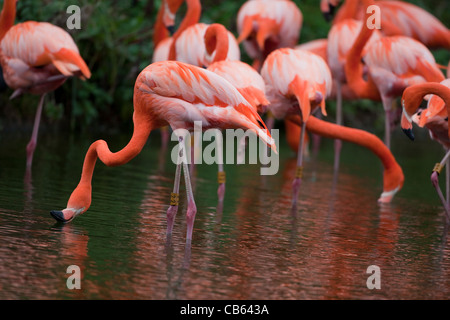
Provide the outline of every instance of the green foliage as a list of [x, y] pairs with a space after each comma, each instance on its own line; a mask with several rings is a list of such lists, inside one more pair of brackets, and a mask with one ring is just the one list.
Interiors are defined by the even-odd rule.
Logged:
[[[92, 72], [92, 77], [88, 80], [70, 79], [60, 88], [46, 98], [44, 122], [69, 126], [72, 131], [87, 128], [121, 128], [132, 125], [133, 97], [134, 82], [140, 71], [150, 63], [153, 51], [152, 36], [154, 22], [161, 0], [132, 0], [128, 1], [108, 0], [101, 1], [85, 0], [70, 1], [54, 0], [19, 0], [16, 23], [28, 20], [47, 21], [63, 28], [71, 34], [77, 44], [82, 55]], [[9, 102], [12, 89], [0, 94], [0, 124], [4, 127], [13, 124], [32, 123], [38, 98], [28, 94]], [[207, 23], [220, 22], [236, 35], [236, 15], [244, 0], [202, 0], [202, 14], [201, 21]], [[330, 25], [323, 18], [319, 9], [318, 0], [294, 0], [303, 12], [304, 21], [300, 39], [300, 43], [320, 38], [326, 38]], [[412, 2], [428, 10], [445, 23], [450, 20], [450, 3], [442, 0], [413, 0]], [[357, 119], [369, 119], [380, 110], [369, 103], [358, 103], [358, 107], [353, 103], [349, 108], [350, 112], [347, 120], [362, 126], [364, 121]], [[70, 14], [66, 13], [67, 7], [73, 4], [81, 7], [81, 30], [67, 30], [66, 21]], [[447, 65], [450, 54], [445, 50], [436, 50], [435, 54], [438, 62]], [[187, 9], [183, 3], [177, 16], [178, 23]], [[334, 105], [331, 101], [329, 105], [330, 116], [333, 116]], [[242, 52], [243, 60], [249, 62], [248, 57]]]

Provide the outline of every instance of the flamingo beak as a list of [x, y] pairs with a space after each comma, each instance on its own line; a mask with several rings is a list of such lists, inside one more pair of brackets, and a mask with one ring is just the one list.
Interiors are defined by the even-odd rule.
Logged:
[[402, 127], [403, 132], [413, 141], [415, 140], [415, 137], [413, 133], [412, 129], [403, 129]]
[[166, 26], [167, 29], [170, 35], [170, 36], [174, 36], [173, 35], [175, 32], [175, 26], [173, 25], [168, 25], [170, 26]]

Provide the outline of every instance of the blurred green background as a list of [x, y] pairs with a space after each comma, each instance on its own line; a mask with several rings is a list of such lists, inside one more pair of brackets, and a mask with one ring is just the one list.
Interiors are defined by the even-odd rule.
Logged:
[[[60, 88], [47, 96], [42, 127], [64, 128], [73, 132], [92, 130], [104, 130], [115, 132], [131, 128], [133, 86], [138, 73], [150, 63], [153, 51], [152, 36], [152, 29], [161, 0], [100, 1], [18, 0], [16, 22], [30, 20], [47, 21], [66, 29], [66, 21], [70, 14], [66, 13], [68, 5], [78, 5], [81, 9], [81, 30], [69, 30], [92, 72], [92, 78], [87, 81], [76, 79], [70, 79]], [[10, 101], [11, 89], [1, 93], [0, 130], [31, 130], [38, 97], [28, 94]], [[220, 22], [236, 35], [236, 15], [244, 0], [202, 0], [202, 23]], [[304, 20], [301, 32], [300, 43], [319, 38], [326, 38], [330, 25], [323, 18], [319, 9], [319, 0], [295, 0], [303, 14]], [[346, 103], [346, 115], [345, 124], [363, 128], [369, 121], [372, 127], [382, 129], [383, 117], [378, 117], [379, 121], [373, 121], [374, 115], [381, 110], [369, 101]], [[416, 4], [432, 13], [449, 27], [450, 21], [450, 2], [446, 0], [411, 0]], [[438, 62], [446, 66], [450, 58], [450, 53], [445, 50], [433, 51]], [[331, 121], [334, 116], [334, 104], [332, 101], [327, 104]], [[177, 16], [177, 21], [181, 20], [186, 9], [183, 4]], [[242, 52], [243, 60], [249, 62], [248, 57]]]

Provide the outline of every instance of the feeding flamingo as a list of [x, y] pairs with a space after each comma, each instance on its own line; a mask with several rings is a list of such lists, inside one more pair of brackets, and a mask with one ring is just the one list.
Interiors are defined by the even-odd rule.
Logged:
[[[440, 83], [424, 83], [411, 86], [404, 91], [402, 98], [403, 113], [402, 116], [402, 128], [409, 138], [414, 140], [414, 136], [412, 132], [412, 122], [415, 121], [420, 127], [425, 127], [429, 130], [431, 138], [438, 141], [447, 150], [446, 154], [440, 162], [435, 165], [431, 176], [431, 180], [445, 209], [448, 222], [450, 222], [449, 189], [448, 161], [450, 156], [450, 132], [448, 124], [448, 119], [450, 112], [450, 79], [446, 79]], [[447, 201], [444, 197], [439, 185], [439, 175], [441, 171], [447, 163], [447, 175], [446, 179], [447, 193]], [[428, 100], [427, 108], [419, 113], [417, 113], [419, 107], [424, 98], [431, 93], [432, 95]]]
[[[383, 191], [377, 202], [386, 203], [391, 202], [395, 194], [402, 188], [404, 181], [403, 171], [395, 159], [391, 152], [379, 138], [373, 134], [359, 129], [351, 128], [331, 123], [311, 116], [306, 124], [306, 129], [310, 132], [327, 138], [336, 139], [353, 143], [359, 145], [372, 151], [381, 161], [384, 167], [383, 180]], [[291, 148], [296, 151], [300, 143], [299, 139], [298, 128], [303, 124], [299, 115], [290, 115], [285, 120], [287, 138]]]
[[[265, 95], [265, 83], [261, 76], [257, 71], [247, 64], [238, 60], [231, 60], [227, 59], [230, 40], [229, 39], [228, 32], [224, 26], [216, 23], [209, 26], [206, 31], [204, 36], [206, 53], [205, 62], [208, 66], [207, 69], [219, 75], [233, 84], [236, 88], [253, 107], [257, 112], [264, 113], [269, 103]], [[223, 200], [225, 189], [225, 173], [223, 170], [223, 165], [219, 163], [219, 170], [218, 177], [219, 187], [218, 189], [219, 201]], [[242, 157], [242, 153], [245, 146], [243, 145], [244, 139], [239, 146], [238, 157]]]
[[35, 117], [32, 135], [27, 147], [27, 160], [26, 164], [27, 176], [31, 174], [32, 161], [37, 142], [38, 133], [45, 95], [61, 86], [69, 77], [76, 76], [82, 79], [90, 78], [91, 72], [79, 53], [78, 49], [71, 36], [61, 28], [45, 22], [28, 21], [14, 25], [16, 10], [16, 0], [5, 0], [0, 18], [0, 61], [3, 71], [4, 80], [9, 87], [15, 90], [11, 99], [25, 93], [38, 94], [40, 98]]
[[[425, 10], [413, 4], [402, 1], [391, 1], [375, 1], [374, 4], [380, 8], [381, 16], [381, 32], [387, 36], [401, 35], [411, 37], [419, 41], [429, 48], [443, 48], [450, 49], [450, 30], [434, 16]], [[362, 20], [364, 16], [364, 9], [368, 7], [364, 5], [364, 0], [346, 0], [342, 5], [332, 23], [337, 23], [346, 19], [355, 19]], [[341, 1], [337, 0], [321, 0], [321, 9], [325, 16], [331, 18], [333, 9]]]
[[275, 49], [287, 47], [293, 48], [297, 43], [299, 38], [303, 20], [302, 12], [293, 1], [287, 0], [271, 1], [273, 0], [261, 0], [257, 1], [249, 0], [244, 3], [239, 10], [237, 15], [238, 43], [242, 42], [246, 52], [253, 61], [253, 68], [259, 70], [267, 56]]
[[304, 139], [307, 120], [316, 107], [320, 106], [323, 114], [326, 115], [325, 106], [325, 100], [331, 92], [332, 86], [332, 80], [330, 71], [326, 63], [320, 56], [308, 51], [284, 48], [273, 51], [266, 59], [261, 70], [261, 74], [266, 84], [266, 93], [270, 103], [269, 108], [276, 119], [282, 119], [291, 114], [300, 114], [303, 120], [297, 159], [297, 172], [293, 184], [293, 205], [296, 204], [302, 176], [303, 168], [303, 161]]
[[[381, 100], [385, 113], [385, 143], [390, 149], [391, 123], [391, 109], [396, 97], [400, 97], [404, 89], [410, 85], [423, 82], [439, 82], [445, 79], [438, 67], [432, 54], [422, 43], [409, 37], [399, 36], [382, 37], [378, 40], [365, 47], [372, 35], [376, 29], [369, 29], [364, 22], [360, 32], [347, 55], [345, 66], [345, 72], [348, 84], [355, 93], [362, 99]], [[367, 76], [363, 78], [363, 66], [362, 59], [367, 68]], [[374, 0], [364, 0], [366, 7], [373, 4]]]
[[203, 129], [216, 128], [222, 129], [231, 128], [238, 128], [254, 130], [262, 140], [276, 151], [275, 144], [258, 114], [246, 99], [238, 92], [236, 88], [223, 78], [210, 71], [177, 61], [167, 61], [152, 63], [140, 73], [136, 81], [134, 89], [134, 130], [130, 142], [121, 150], [112, 154], [104, 140], [99, 140], [93, 143], [87, 152], [83, 166], [81, 180], [69, 198], [66, 208], [61, 211], [51, 211], [52, 216], [59, 221], [67, 222], [87, 211], [91, 203], [91, 181], [97, 157], [108, 166], [116, 166], [125, 164], [138, 155], [144, 146], [151, 131], [165, 125], [170, 125], [179, 138], [179, 150], [174, 187], [174, 191], [171, 196], [171, 203], [167, 213], [167, 235], [171, 234], [176, 213], [178, 209], [178, 195], [181, 170], [183, 166], [188, 204], [186, 217], [187, 223], [187, 242], [192, 239], [193, 226], [195, 217], [197, 211], [192, 190], [184, 145], [187, 130], [194, 130], [194, 121], [201, 121]]

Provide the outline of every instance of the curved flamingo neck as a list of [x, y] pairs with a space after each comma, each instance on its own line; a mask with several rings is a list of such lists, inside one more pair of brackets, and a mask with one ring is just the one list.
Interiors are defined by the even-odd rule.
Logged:
[[187, 10], [186, 14], [177, 30], [173, 36], [173, 41], [169, 53], [169, 60], [176, 60], [176, 41], [181, 34], [185, 30], [190, 26], [195, 24], [199, 21], [201, 13], [201, 5], [200, 0], [186, 0]]
[[91, 144], [86, 154], [83, 166], [81, 178], [79, 183], [75, 190], [72, 193], [67, 204], [67, 208], [72, 208], [85, 212], [90, 207], [91, 201], [91, 184], [95, 166], [98, 157], [106, 166], [118, 166], [128, 162], [140, 153], [146, 142], [151, 131], [154, 127], [153, 122], [147, 117], [142, 117], [142, 114], [138, 115], [136, 110], [133, 116], [134, 124], [134, 129], [133, 134], [128, 144], [121, 150], [117, 152], [111, 152], [105, 140], [98, 140]]
[[[405, 89], [403, 94], [402, 101], [403, 108], [410, 117], [415, 113], [419, 107], [425, 96], [429, 94], [433, 94], [440, 97], [445, 103], [447, 110], [447, 114], [450, 115], [450, 89], [444, 85], [440, 83], [434, 82], [428, 82], [424, 83], [411, 86]], [[449, 128], [449, 138], [450, 136], [450, 126]]]
[[153, 39], [154, 47], [155, 47], [163, 40], [169, 36], [169, 33], [163, 22], [164, 10], [164, 5], [161, 5], [161, 6], [158, 12], [154, 26], [153, 35]]
[[206, 31], [204, 36], [206, 53], [208, 59], [215, 52], [214, 59], [210, 62], [216, 62], [226, 60], [228, 55], [229, 45], [228, 33], [226, 29], [223, 25], [215, 23], [209, 26]]
[[[346, 57], [345, 69], [346, 79], [351, 89], [361, 98], [366, 98], [374, 100], [380, 100], [380, 95], [378, 89], [369, 74], [367, 81], [363, 77], [363, 65], [361, 61], [363, 50], [375, 30], [367, 28], [366, 20], [369, 14], [365, 14], [366, 19], [363, 21], [361, 30]], [[373, 3], [373, 0], [364, 0], [364, 8], [366, 8]]]
[[5, 0], [4, 2], [2, 11], [0, 17], [0, 41], [4, 37], [7, 31], [14, 25], [16, 13], [16, 1], [18, 0]]

